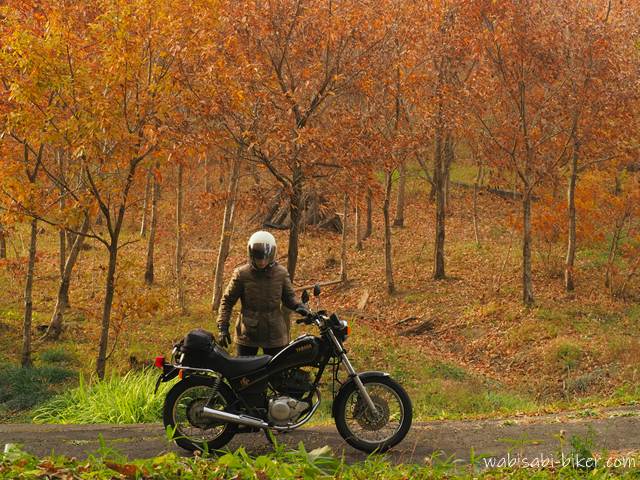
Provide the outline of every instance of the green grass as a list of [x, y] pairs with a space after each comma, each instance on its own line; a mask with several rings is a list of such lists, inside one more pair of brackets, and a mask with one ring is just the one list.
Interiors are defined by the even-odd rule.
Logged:
[[[425, 460], [425, 464], [406, 464], [394, 465], [383, 455], [371, 455], [364, 461], [350, 465], [333, 455], [328, 446], [307, 452], [302, 444], [294, 451], [277, 445], [273, 453], [253, 457], [242, 448], [232, 452], [220, 452], [216, 457], [205, 452], [202, 456], [190, 457], [179, 457], [173, 452], [154, 458], [131, 461], [103, 443], [101, 448], [82, 461], [62, 456], [51, 456], [41, 459], [14, 447], [0, 454], [0, 479], [30, 478], [147, 478], [162, 479], [171, 478], [194, 479], [208, 478], [225, 479], [321, 479], [337, 478], [349, 480], [379, 479], [383, 480], [420, 479], [578, 479], [638, 478], [639, 472], [640, 459], [636, 456], [627, 457], [631, 466], [614, 468], [602, 466], [597, 469], [587, 470], [578, 468], [572, 464], [551, 469], [525, 468], [486, 468], [485, 457], [472, 454], [470, 464], [461, 464], [452, 459], [443, 459], [435, 454]], [[571, 452], [583, 459], [593, 459], [593, 448], [589, 438], [571, 437], [570, 442]]]
[[413, 292], [409, 293], [404, 296], [404, 301], [409, 304], [423, 303], [426, 300], [434, 293], [427, 291], [422, 292]]
[[472, 416], [480, 416], [535, 411], [537, 406], [534, 402], [520, 395], [499, 389], [494, 390], [486, 387], [477, 381], [470, 380], [466, 382], [436, 379], [425, 381], [425, 385], [420, 390], [412, 399], [416, 416], [420, 418], [441, 419], [457, 419]]
[[6, 322], [11, 321], [18, 321], [22, 319], [22, 314], [19, 310], [10, 308], [0, 308], [0, 321]]
[[578, 251], [576, 256], [578, 261], [582, 263], [589, 268], [598, 269], [602, 268], [607, 264], [608, 260], [608, 253], [607, 249], [600, 245], [593, 248], [585, 248]]
[[640, 320], [640, 304], [636, 303], [632, 305], [631, 305], [627, 308], [625, 312], [625, 316], [631, 321], [635, 323], [639, 322]]
[[77, 360], [74, 354], [70, 352], [66, 349], [62, 347], [55, 347], [44, 351], [40, 353], [39, 358], [42, 363], [47, 364], [53, 363], [56, 364], [75, 364]]
[[557, 343], [554, 353], [554, 360], [556, 360], [561, 367], [568, 369], [573, 369], [578, 365], [583, 355], [582, 349], [577, 344], [570, 342]]
[[620, 313], [596, 306], [591, 306], [584, 308], [572, 306], [566, 307], [561, 307], [552, 304], [550, 305], [541, 305], [536, 312], [536, 318], [542, 321], [543, 324], [552, 325], [565, 331], [572, 329], [579, 333], [594, 333], [599, 331], [603, 331], [609, 327], [617, 325], [623, 317]]
[[74, 372], [65, 367], [48, 365], [25, 368], [2, 362], [0, 366], [0, 417], [13, 418], [15, 413], [29, 409], [49, 399], [63, 385], [70, 379], [75, 376]]
[[451, 165], [450, 177], [451, 181], [455, 182], [459, 182], [467, 184], [474, 184], [477, 174], [477, 167], [474, 165], [468, 165], [458, 162]]
[[156, 422], [161, 420], [162, 403], [167, 392], [172, 384], [163, 383], [154, 395], [155, 383], [159, 375], [158, 371], [147, 370], [139, 372], [132, 371], [122, 376], [112, 376], [104, 380], [86, 383], [81, 375], [78, 387], [69, 390], [53, 398], [33, 412], [33, 423], [59, 423], [63, 424], [74, 423], [82, 424], [105, 423], [123, 424]]
[[455, 365], [449, 363], [436, 361], [436, 362], [429, 366], [426, 370], [431, 376], [446, 379], [450, 379], [458, 381], [462, 381], [468, 378], [467, 372], [463, 369]]

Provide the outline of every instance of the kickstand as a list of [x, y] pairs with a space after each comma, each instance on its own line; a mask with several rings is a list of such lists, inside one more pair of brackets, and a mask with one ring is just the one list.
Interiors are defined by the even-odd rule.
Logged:
[[265, 436], [267, 440], [274, 448], [277, 442], [275, 437], [275, 433], [271, 430], [267, 428], [263, 429]]
[[276, 446], [278, 442], [278, 438], [290, 432], [282, 431], [275, 431], [267, 428], [263, 429], [265, 436], [267, 440], [271, 445], [275, 447]]

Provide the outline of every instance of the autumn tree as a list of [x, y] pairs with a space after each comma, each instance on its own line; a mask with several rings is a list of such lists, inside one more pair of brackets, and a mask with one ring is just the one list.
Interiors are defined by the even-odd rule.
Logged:
[[473, 74], [471, 95], [476, 99], [475, 116], [480, 126], [491, 141], [486, 156], [493, 159], [495, 165], [511, 172], [519, 179], [522, 207], [522, 302], [528, 306], [534, 303], [531, 257], [531, 213], [533, 192], [543, 178], [557, 173], [557, 169], [565, 159], [571, 135], [570, 129], [557, 124], [562, 111], [558, 101], [558, 92], [561, 87], [559, 66], [561, 59], [557, 46], [561, 44], [563, 22], [555, 2], [505, 2], [483, 2], [478, 19], [484, 27], [480, 45], [483, 55], [477, 71]]
[[571, 292], [575, 288], [574, 272], [577, 238], [576, 193], [579, 177], [588, 169], [614, 161], [618, 163], [628, 155], [629, 149], [623, 138], [631, 138], [634, 123], [633, 102], [637, 93], [633, 85], [639, 55], [629, 40], [637, 26], [627, 20], [633, 17], [628, 6], [608, 4], [606, 9], [601, 3], [587, 2], [561, 2], [566, 27], [562, 33], [561, 62], [562, 76], [567, 86], [561, 97], [567, 113], [566, 123], [570, 129], [571, 135], [568, 168], [567, 206], [568, 226], [564, 281], [566, 290]]
[[[19, 148], [14, 148], [0, 165], [8, 175], [2, 181], [2, 192], [11, 210], [15, 211], [11, 206], [17, 202], [19, 202], [33, 211], [37, 210], [39, 204], [43, 199], [39, 187], [44, 151], [44, 142], [34, 149], [33, 141], [41, 142], [40, 132], [36, 131], [34, 136], [26, 137], [19, 137], [17, 130], [7, 125], [7, 128], [11, 128], [11, 134], [17, 143]], [[38, 221], [34, 215], [29, 220], [29, 241], [27, 267], [24, 290], [23, 337], [22, 341], [21, 366], [26, 367], [32, 366], [31, 347], [31, 331], [33, 312], [33, 288], [37, 249]]]
[[[44, 18], [37, 10], [27, 5], [14, 10], [7, 6], [1, 8], [0, 15], [6, 17], [0, 28], [0, 34], [6, 42], [0, 51], [0, 77], [2, 90], [0, 90], [0, 125], [3, 148], [0, 152], [0, 166], [3, 171], [0, 185], [2, 189], [2, 202], [9, 211], [17, 213], [41, 211], [41, 206], [50, 200], [42, 186], [43, 167], [50, 133], [50, 124], [39, 120], [42, 114], [54, 105], [56, 89], [52, 84], [40, 85], [36, 82], [43, 76], [53, 72], [50, 67], [33, 76], [34, 71], [42, 67], [40, 58], [58, 57], [55, 44], [37, 41], [38, 36], [47, 38]], [[31, 329], [33, 310], [33, 287], [37, 248], [38, 219], [36, 215], [30, 215], [30, 228], [28, 257], [24, 293], [23, 335], [21, 361], [23, 367], [31, 367]], [[11, 27], [12, 22], [18, 23], [22, 21], [29, 22], [29, 27], [22, 31], [14, 31]], [[8, 140], [12, 140], [12, 145], [8, 145]]]
[[220, 93], [222, 101], [232, 98], [242, 106], [237, 110], [218, 109], [220, 121], [229, 135], [241, 148], [246, 149], [249, 159], [264, 167], [281, 186], [289, 202], [290, 222], [287, 259], [290, 276], [295, 277], [305, 187], [326, 158], [333, 158], [330, 139], [335, 133], [323, 129], [321, 119], [350, 84], [363, 73], [372, 52], [376, 49], [385, 33], [378, 19], [382, 14], [382, 6], [372, 5], [363, 6], [360, 2], [280, 1], [264, 4], [247, 0], [225, 5], [230, 11], [221, 15], [220, 38], [215, 40], [235, 81], [232, 90]]
[[452, 1], [435, 4], [430, 12], [430, 18], [435, 19], [429, 39], [431, 43], [429, 58], [430, 63], [429, 80], [420, 91], [431, 99], [432, 110], [428, 112], [426, 126], [430, 127], [433, 144], [433, 189], [435, 193], [435, 230], [433, 279], [445, 279], [445, 245], [448, 190], [450, 171], [455, 155], [455, 134], [461, 132], [461, 126], [467, 116], [464, 91], [469, 77], [477, 65], [477, 58], [471, 45], [471, 39], [475, 37], [477, 30], [472, 9], [476, 7], [464, 2]]
[[[187, 46], [204, 32], [196, 25], [185, 22], [187, 18], [207, 19], [215, 14], [214, 4], [207, 1], [186, 2], [178, 7], [170, 2], [155, 2], [140, 0], [123, 5], [114, 1], [96, 5], [83, 3], [70, 13], [53, 8], [46, 12], [47, 31], [33, 33], [29, 40], [35, 45], [53, 48], [53, 54], [42, 58], [36, 49], [20, 48], [21, 56], [39, 64], [28, 65], [26, 81], [16, 77], [8, 80], [11, 89], [50, 89], [54, 92], [53, 101], [34, 118], [47, 127], [52, 145], [68, 148], [72, 155], [71, 161], [102, 218], [103, 227], [91, 230], [87, 235], [101, 242], [108, 254], [100, 337], [96, 368], [99, 377], [104, 377], [109, 339], [110, 319], [114, 296], [118, 253], [128, 242], [122, 240], [125, 215], [131, 206], [130, 193], [143, 162], [159, 160], [166, 145], [162, 133], [173, 110], [173, 89], [172, 76], [175, 59], [187, 53]], [[10, 26], [14, 47], [21, 47], [25, 18], [12, 15]], [[77, 188], [50, 170], [49, 175], [73, 198], [79, 200], [76, 194]], [[67, 62], [50, 63], [63, 57]], [[39, 76], [42, 80], [34, 83], [33, 78]], [[39, 91], [35, 98], [43, 98]], [[23, 65], [25, 60], [16, 56]]]

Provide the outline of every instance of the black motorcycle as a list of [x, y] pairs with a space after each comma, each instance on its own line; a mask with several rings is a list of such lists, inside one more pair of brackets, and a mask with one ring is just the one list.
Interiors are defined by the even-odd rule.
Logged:
[[[297, 320], [297, 323], [314, 324], [319, 328], [320, 336], [302, 334], [276, 355], [232, 357], [214, 341], [212, 334], [201, 329], [190, 331], [183, 340], [174, 346], [170, 363], [163, 357], [156, 357], [156, 366], [164, 370], [155, 387], [178, 376], [180, 380], [171, 389], [165, 398], [163, 414], [164, 425], [172, 430], [174, 442], [186, 450], [216, 450], [227, 444], [236, 433], [263, 431], [267, 434], [291, 431], [304, 425], [317, 410], [321, 402], [320, 381], [327, 368], [332, 372], [333, 398], [332, 415], [340, 435], [353, 447], [366, 452], [383, 452], [402, 441], [412, 424], [412, 404], [405, 390], [386, 373], [373, 371], [357, 373], [348, 358], [343, 345], [350, 331], [349, 326], [335, 314], [328, 315], [325, 311], [317, 311]], [[344, 366], [348, 376], [342, 382], [339, 377], [340, 366]], [[309, 294], [304, 290], [301, 301], [308, 304]], [[318, 296], [321, 289], [316, 285], [313, 296]]]

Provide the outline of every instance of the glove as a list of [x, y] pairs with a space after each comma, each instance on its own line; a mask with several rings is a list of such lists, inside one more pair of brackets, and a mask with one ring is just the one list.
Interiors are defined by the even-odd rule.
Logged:
[[219, 337], [218, 342], [223, 348], [227, 348], [231, 343], [231, 337], [230, 335], [228, 326], [226, 327], [220, 327], [220, 333]]
[[295, 312], [302, 316], [304, 316], [306, 317], [311, 314], [310, 310], [303, 304], [299, 304], [296, 308]]

